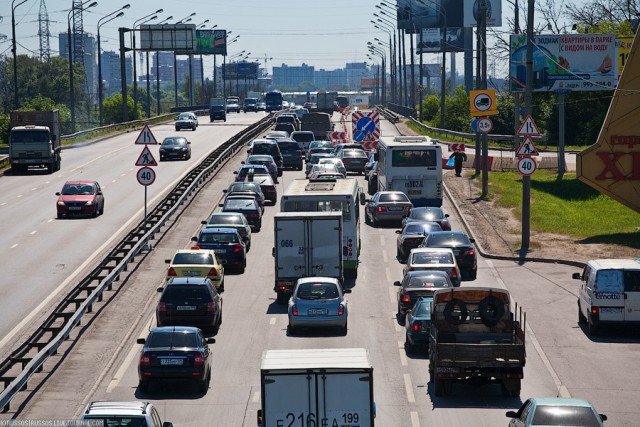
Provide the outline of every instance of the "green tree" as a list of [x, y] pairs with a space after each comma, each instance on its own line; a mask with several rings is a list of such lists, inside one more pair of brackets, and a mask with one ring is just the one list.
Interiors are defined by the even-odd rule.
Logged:
[[423, 121], [432, 123], [435, 118], [438, 117], [438, 113], [440, 108], [440, 101], [438, 96], [433, 95], [429, 95], [424, 98], [422, 103], [423, 109]]
[[[105, 124], [122, 122], [122, 93], [117, 93], [103, 101], [103, 114]], [[126, 121], [130, 121], [134, 120], [134, 105], [133, 98], [127, 95], [127, 112], [128, 116]], [[138, 104], [138, 117], [140, 117], [140, 113], [141, 106]]]

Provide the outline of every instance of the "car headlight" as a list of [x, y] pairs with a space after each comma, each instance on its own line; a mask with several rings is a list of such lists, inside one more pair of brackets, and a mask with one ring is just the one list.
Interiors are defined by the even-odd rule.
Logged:
[[90, 200], [86, 202], [86, 205], [89, 206], [94, 204], [94, 201], [92, 200]]
[[59, 206], [66, 206], [64, 202], [65, 201], [59, 200], [57, 202], [58, 207]]

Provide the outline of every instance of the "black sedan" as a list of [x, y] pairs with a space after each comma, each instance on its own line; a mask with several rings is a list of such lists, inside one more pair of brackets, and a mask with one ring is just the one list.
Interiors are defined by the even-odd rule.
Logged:
[[223, 207], [222, 212], [236, 212], [244, 214], [252, 229], [252, 231], [260, 231], [262, 222], [262, 210], [256, 200], [254, 199], [243, 198], [242, 196], [235, 196], [231, 195], [225, 199], [224, 203], [219, 204], [219, 207]]
[[169, 159], [183, 159], [187, 160], [191, 158], [191, 150], [190, 143], [185, 137], [167, 137], [162, 142], [159, 149], [160, 161], [163, 161]]
[[417, 221], [430, 221], [437, 222], [441, 226], [443, 231], [451, 231], [451, 225], [448, 219], [450, 214], [445, 214], [442, 208], [434, 207], [416, 207], [411, 209], [408, 216], [403, 219], [403, 227], [406, 223]]
[[446, 272], [434, 270], [417, 270], [413, 271], [408, 271], [403, 278], [403, 280], [394, 282], [394, 286], [400, 287], [397, 294], [397, 316], [398, 320], [403, 321], [407, 310], [411, 309], [417, 300], [424, 297], [432, 297], [435, 291], [441, 289], [453, 288], [454, 286]]
[[421, 247], [427, 247], [448, 248], [452, 249], [458, 265], [463, 275], [466, 274], [469, 279], [474, 280], [477, 275], [477, 257], [476, 250], [473, 244], [475, 240], [468, 237], [466, 233], [462, 232], [442, 231], [430, 233], [424, 241]]
[[140, 357], [138, 370], [139, 380], [139, 390], [144, 393], [148, 391], [151, 381], [176, 379], [191, 380], [196, 382], [200, 391], [206, 393], [209, 387], [211, 376], [211, 369], [210, 365], [211, 353], [207, 344], [215, 343], [215, 338], [205, 338], [199, 328], [193, 327], [157, 327], [151, 330], [147, 338], [139, 338], [136, 343], [144, 345]]
[[397, 238], [397, 259], [403, 263], [407, 261], [410, 250], [419, 247], [430, 233], [443, 230], [437, 222], [417, 222], [408, 224], [401, 230], [397, 230], [395, 234], [400, 234]]

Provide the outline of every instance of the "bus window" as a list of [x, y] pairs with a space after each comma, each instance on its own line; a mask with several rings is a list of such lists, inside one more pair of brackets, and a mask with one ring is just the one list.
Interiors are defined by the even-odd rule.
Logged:
[[402, 150], [396, 149], [392, 151], [392, 167], [434, 167], [437, 165], [436, 152], [435, 150]]

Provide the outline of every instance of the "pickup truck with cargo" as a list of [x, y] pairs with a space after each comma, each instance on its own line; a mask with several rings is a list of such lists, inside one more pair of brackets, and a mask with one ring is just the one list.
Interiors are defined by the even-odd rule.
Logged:
[[210, 122], [214, 122], [216, 120], [222, 120], [226, 122], [226, 102], [224, 98], [211, 98], [210, 103], [209, 114], [210, 118]]
[[327, 113], [318, 112], [314, 113], [308, 113], [303, 115], [301, 119], [301, 131], [312, 131], [316, 140], [326, 140], [328, 132], [333, 131], [334, 126], [331, 120], [331, 115]]
[[285, 304], [293, 291], [297, 280], [302, 277], [322, 276], [336, 278], [343, 282], [342, 220], [341, 213], [331, 212], [282, 212], [276, 214], [274, 220], [274, 243], [273, 254], [275, 261], [275, 282], [274, 289], [277, 295], [277, 303]]
[[30, 166], [45, 167], [50, 174], [61, 169], [61, 130], [58, 110], [52, 111], [11, 111], [10, 116], [9, 159], [13, 173], [27, 172]]
[[305, 426], [314, 427], [348, 426], [353, 427], [373, 427], [376, 414], [373, 390], [373, 368], [367, 350], [362, 348], [337, 348], [329, 349], [269, 350], [263, 352], [261, 368], [261, 408], [257, 413], [257, 425], [263, 427]]
[[[436, 396], [451, 395], [453, 382], [468, 382], [480, 384], [500, 383], [503, 396], [518, 397], [520, 393], [526, 357], [525, 342], [524, 312], [520, 309], [511, 310], [511, 300], [509, 292], [505, 289], [484, 287], [461, 287], [435, 291], [433, 298], [429, 342], [429, 369], [430, 379]], [[514, 318], [518, 313], [518, 321]]]

